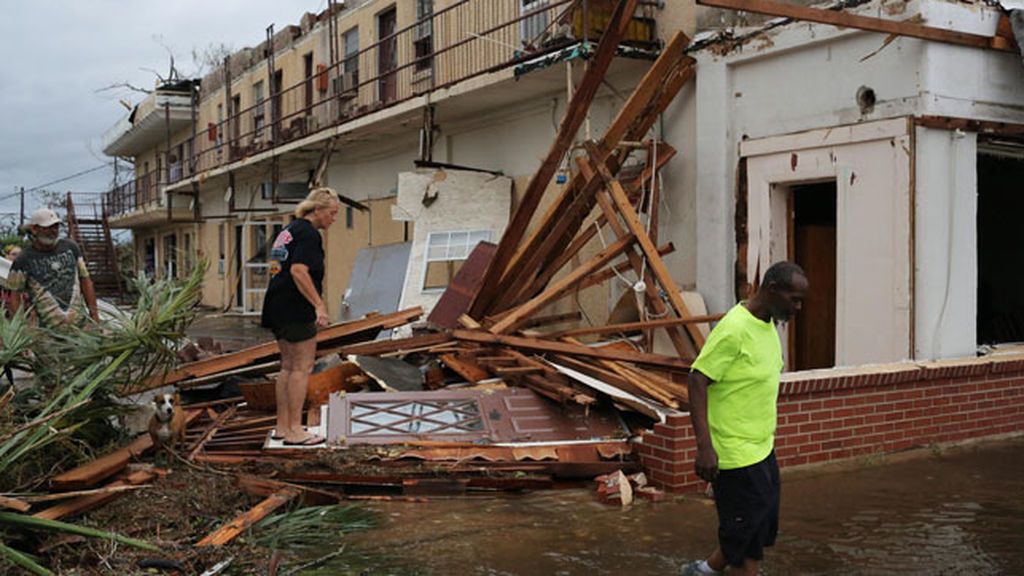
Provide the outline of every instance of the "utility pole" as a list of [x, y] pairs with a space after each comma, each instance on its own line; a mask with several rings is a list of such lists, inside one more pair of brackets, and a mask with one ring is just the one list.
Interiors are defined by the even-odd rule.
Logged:
[[20, 193], [19, 191], [20, 199], [20, 214], [19, 229], [24, 226], [25, 216], [25, 191], [24, 187], [20, 187]]

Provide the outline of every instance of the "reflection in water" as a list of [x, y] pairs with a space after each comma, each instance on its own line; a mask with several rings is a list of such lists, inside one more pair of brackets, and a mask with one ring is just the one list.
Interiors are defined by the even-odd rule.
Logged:
[[[1024, 438], [1000, 444], [968, 448], [942, 455], [851, 471], [826, 473], [813, 477], [784, 476], [782, 525], [777, 546], [768, 551], [764, 571], [766, 575], [813, 574], [827, 575], [944, 574], [1024, 574]], [[677, 575], [680, 564], [708, 553], [715, 545], [715, 514], [709, 501], [690, 498], [656, 504], [641, 502], [625, 511], [596, 502], [589, 490], [567, 490], [506, 497], [437, 498], [425, 503], [375, 503], [388, 519], [381, 528], [357, 535], [348, 542], [362, 550], [388, 552], [424, 575], [472, 574], [493, 576], [562, 575]]]

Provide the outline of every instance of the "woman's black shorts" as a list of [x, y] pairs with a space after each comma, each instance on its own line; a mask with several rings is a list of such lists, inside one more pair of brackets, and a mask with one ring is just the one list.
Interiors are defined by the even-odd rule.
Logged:
[[763, 548], [774, 544], [778, 529], [779, 519], [780, 485], [778, 466], [773, 451], [766, 459], [747, 467], [721, 471], [713, 484], [716, 506], [719, 518], [719, 545], [729, 564], [736, 566], [743, 565], [744, 559], [763, 560]]
[[274, 335], [276, 340], [284, 340], [291, 343], [296, 343], [305, 341], [314, 338], [317, 333], [317, 328], [315, 322], [310, 322], [306, 323], [292, 323], [273, 326], [271, 329]]

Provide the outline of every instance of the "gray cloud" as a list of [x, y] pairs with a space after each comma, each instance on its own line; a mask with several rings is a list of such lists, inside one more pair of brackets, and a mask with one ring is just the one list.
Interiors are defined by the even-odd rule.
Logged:
[[[0, 44], [6, 60], [0, 68], [0, 127], [0, 213], [17, 211], [18, 198], [1, 199], [22, 186], [33, 187], [110, 161], [100, 152], [99, 138], [127, 112], [117, 101], [122, 98], [136, 104], [144, 95], [124, 89], [96, 93], [99, 88], [122, 82], [151, 89], [157, 77], [141, 68], [152, 68], [165, 75], [170, 61], [163, 43], [175, 54], [176, 67], [183, 74], [195, 74], [197, 66], [192, 59], [192, 50], [223, 43], [235, 50], [262, 42], [267, 25], [297, 24], [303, 13], [324, 10], [327, 0], [162, 0], [4, 0], [0, 28]], [[102, 191], [110, 184], [113, 170], [103, 170], [54, 187], [60, 190]], [[35, 198], [28, 199], [29, 210], [38, 205]]]

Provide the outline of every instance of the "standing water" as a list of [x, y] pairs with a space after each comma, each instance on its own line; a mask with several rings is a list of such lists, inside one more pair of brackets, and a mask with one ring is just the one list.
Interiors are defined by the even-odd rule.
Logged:
[[[1024, 439], [959, 448], [916, 458], [882, 458], [848, 466], [784, 474], [781, 527], [777, 545], [767, 551], [763, 574], [878, 575], [1024, 574]], [[686, 497], [655, 504], [642, 501], [624, 510], [597, 502], [590, 490], [544, 491], [520, 496], [432, 499], [424, 503], [388, 502], [372, 504], [382, 517], [381, 527], [348, 540], [354, 549], [395, 559], [395, 568], [379, 566], [365, 574], [484, 575], [673, 575], [684, 562], [705, 556], [715, 545], [716, 518], [712, 503], [705, 498]]]

